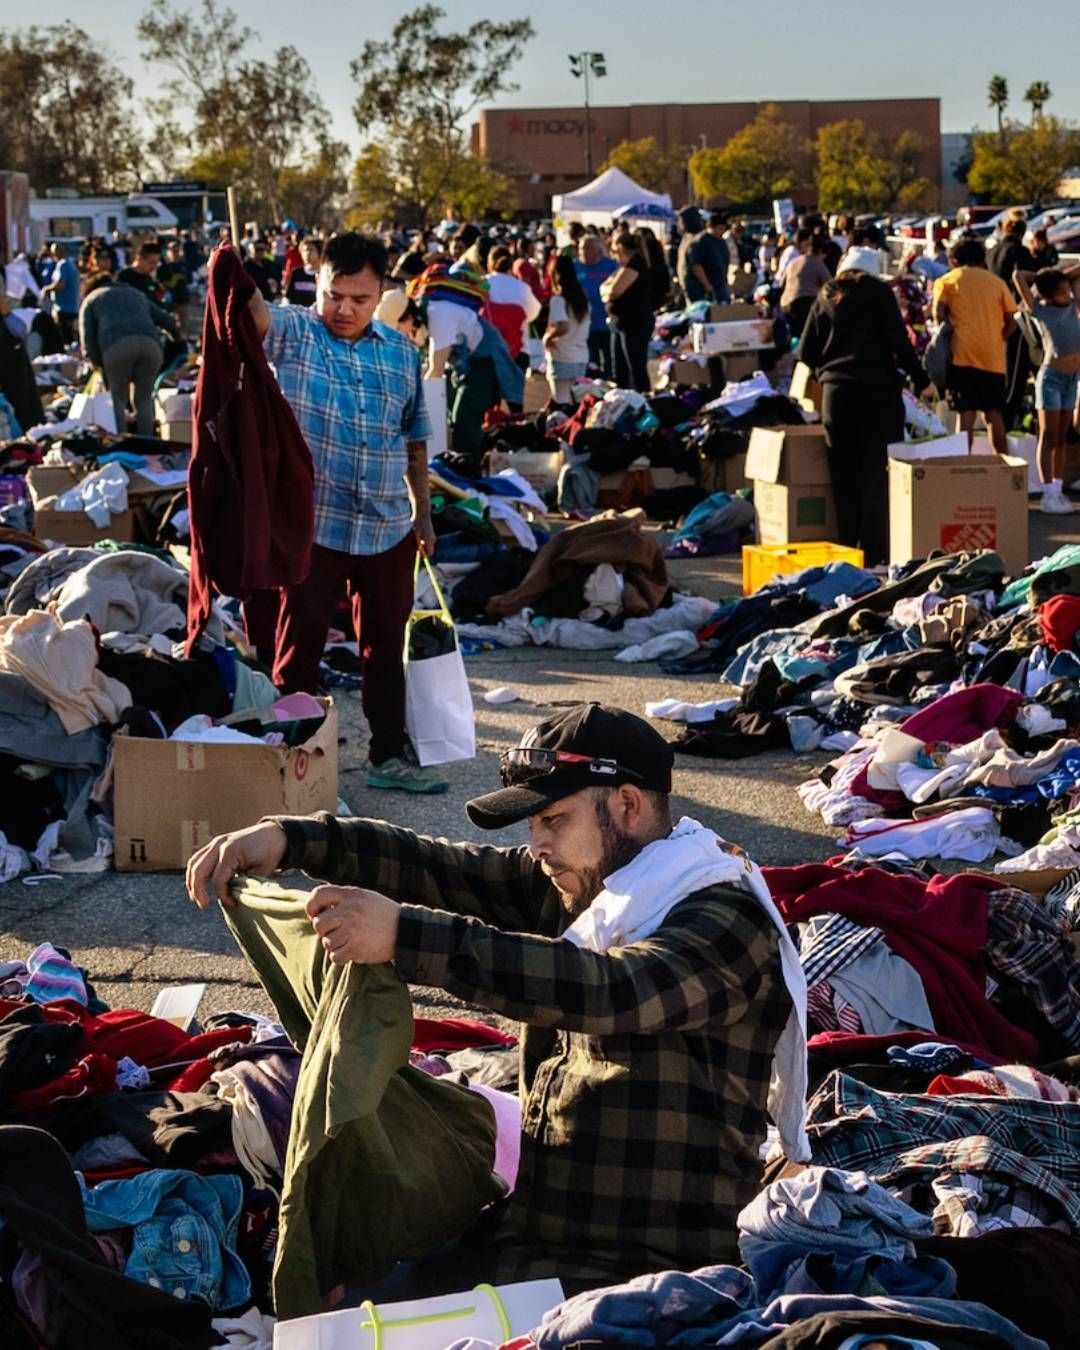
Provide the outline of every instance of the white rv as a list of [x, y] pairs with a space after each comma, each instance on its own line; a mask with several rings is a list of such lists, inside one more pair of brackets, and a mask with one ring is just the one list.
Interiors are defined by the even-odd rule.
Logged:
[[77, 247], [93, 236], [109, 237], [118, 232], [131, 235], [168, 233], [177, 230], [178, 220], [175, 214], [154, 197], [142, 195], [99, 197], [83, 197], [73, 193], [61, 195], [50, 193], [44, 197], [32, 199], [29, 203], [30, 220], [37, 224], [43, 242], [63, 241]]

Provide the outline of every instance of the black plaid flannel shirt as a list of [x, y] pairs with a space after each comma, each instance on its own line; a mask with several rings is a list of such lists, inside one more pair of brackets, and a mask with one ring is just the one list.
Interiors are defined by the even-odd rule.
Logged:
[[279, 819], [289, 841], [285, 868], [300, 868], [329, 883], [373, 888], [403, 903], [395, 966], [407, 982], [432, 985], [524, 1023], [521, 1066], [522, 1152], [517, 1186], [511, 1201], [513, 1242], [500, 1263], [500, 1279], [554, 1274], [601, 1281], [666, 1268], [691, 1269], [737, 1257], [735, 1216], [759, 1188], [771, 1061], [792, 1004], [782, 977], [777, 931], [759, 904], [739, 889], [713, 886], [679, 904], [650, 938], [599, 955], [557, 938], [567, 921], [554, 888], [525, 848], [506, 849], [430, 839], [380, 821], [323, 816]]

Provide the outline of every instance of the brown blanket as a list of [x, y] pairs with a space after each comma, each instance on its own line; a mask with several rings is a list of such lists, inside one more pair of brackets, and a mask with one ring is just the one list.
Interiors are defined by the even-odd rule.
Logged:
[[643, 533], [645, 514], [640, 509], [622, 513], [607, 512], [587, 522], [571, 526], [553, 536], [539, 551], [522, 583], [513, 590], [491, 597], [485, 610], [491, 618], [501, 619], [533, 606], [553, 587], [567, 580], [579, 569], [590, 570], [604, 563], [613, 565], [624, 577], [624, 612], [627, 617], [639, 617], [653, 613], [662, 603], [670, 587], [662, 550], [654, 538]]

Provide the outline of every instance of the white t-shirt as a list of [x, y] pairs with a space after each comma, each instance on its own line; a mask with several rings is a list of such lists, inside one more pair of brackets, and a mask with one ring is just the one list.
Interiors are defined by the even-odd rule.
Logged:
[[530, 323], [540, 314], [541, 306], [531, 289], [526, 283], [509, 273], [489, 273], [486, 278], [489, 285], [489, 299], [492, 304], [508, 305], [517, 304], [523, 309], [525, 323]]
[[435, 351], [451, 348], [463, 337], [469, 352], [474, 351], [482, 339], [483, 331], [479, 316], [466, 306], [450, 301], [430, 300], [427, 306], [427, 321], [430, 340]]
[[569, 309], [564, 297], [556, 294], [552, 296], [549, 306], [549, 323], [553, 325], [565, 321], [568, 325], [567, 332], [557, 337], [550, 347], [549, 352], [552, 360], [569, 363], [587, 363], [589, 355], [588, 344], [591, 316], [588, 310], [583, 319], [578, 319]]

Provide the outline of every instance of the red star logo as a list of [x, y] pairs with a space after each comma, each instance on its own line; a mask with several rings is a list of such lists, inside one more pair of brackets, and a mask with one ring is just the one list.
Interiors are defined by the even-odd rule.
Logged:
[[524, 130], [524, 121], [519, 114], [514, 114], [511, 118], [508, 127], [509, 133], [522, 133]]

